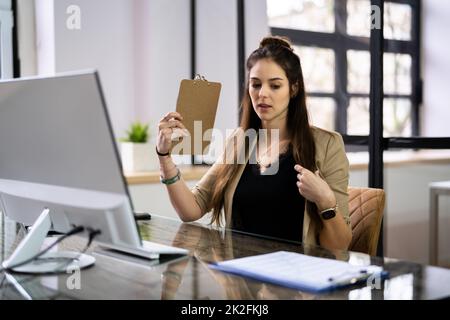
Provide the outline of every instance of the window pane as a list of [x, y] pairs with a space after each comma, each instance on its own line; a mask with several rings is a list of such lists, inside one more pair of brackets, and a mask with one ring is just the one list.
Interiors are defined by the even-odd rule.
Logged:
[[348, 16], [347, 21], [347, 34], [355, 36], [361, 36], [370, 37], [370, 27], [371, 21], [370, 16], [371, 12], [370, 7], [370, 0], [347, 0], [347, 12]]
[[[409, 5], [385, 2], [384, 13], [384, 36], [386, 39], [407, 40], [411, 40], [412, 10]], [[371, 5], [370, 0], [348, 0], [347, 5], [347, 11], [348, 15], [347, 24], [347, 33], [354, 36], [359, 36], [370, 37], [370, 28], [372, 23], [371, 10]]]
[[370, 127], [369, 114], [369, 106], [370, 102], [369, 98], [351, 98], [349, 102], [349, 106], [347, 110], [347, 120], [348, 118], [347, 127], [347, 131], [348, 135], [368, 135]]
[[334, 92], [335, 82], [335, 62], [334, 51], [331, 49], [315, 48], [317, 47], [294, 46], [294, 51], [300, 56], [305, 85], [306, 92]]
[[276, 27], [323, 32], [334, 32], [334, 0], [267, 0], [267, 12], [269, 20], [269, 25], [272, 27]]
[[411, 40], [412, 18], [412, 9], [409, 5], [386, 2], [384, 10], [385, 10], [384, 19], [384, 36], [386, 39], [405, 40]]
[[[411, 55], [403, 54], [384, 53], [384, 92], [390, 94], [411, 94], [412, 90], [411, 77], [411, 70], [412, 60]], [[370, 53], [367, 51], [360, 51], [350, 50], [347, 52], [348, 66], [348, 81], [347, 90], [351, 93], [363, 93], [368, 94], [370, 89]]]
[[408, 99], [391, 99], [386, 98], [384, 101], [383, 115], [384, 125], [384, 137], [395, 136], [411, 136], [411, 101]]
[[[398, 99], [386, 98], [384, 101], [383, 115], [384, 137], [397, 136], [411, 136], [411, 101], [408, 99]], [[370, 102], [369, 98], [351, 98], [350, 101], [348, 111], [348, 135], [368, 135], [370, 130], [369, 111], [369, 106]]]
[[369, 93], [370, 89], [370, 53], [366, 51], [347, 50], [348, 70], [348, 79], [347, 88], [348, 92], [355, 93]]
[[411, 94], [412, 89], [411, 78], [411, 69], [412, 59], [410, 55], [406, 54], [402, 54], [384, 53], [384, 93], [403, 94]]
[[307, 97], [307, 107], [311, 124], [318, 127], [328, 130], [334, 130], [335, 126], [335, 114], [336, 104], [333, 98], [325, 98]]

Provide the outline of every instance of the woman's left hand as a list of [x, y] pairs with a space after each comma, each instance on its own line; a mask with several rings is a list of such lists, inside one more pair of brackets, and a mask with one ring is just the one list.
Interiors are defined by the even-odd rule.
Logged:
[[329, 186], [326, 181], [321, 178], [318, 169], [315, 173], [297, 164], [294, 168], [298, 173], [297, 176], [297, 186], [301, 195], [307, 200], [316, 203], [319, 210], [322, 210], [336, 206], [336, 199], [334, 193]]

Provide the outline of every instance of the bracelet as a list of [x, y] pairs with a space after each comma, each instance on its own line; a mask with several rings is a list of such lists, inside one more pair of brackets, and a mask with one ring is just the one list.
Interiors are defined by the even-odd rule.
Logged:
[[158, 147], [155, 147], [156, 151], [156, 153], [160, 156], [166, 156], [170, 155], [170, 152], [164, 153], [160, 153], [157, 148]]
[[164, 179], [161, 175], [160, 178], [161, 183], [168, 185], [170, 185], [180, 180], [181, 176], [180, 170], [177, 167], [177, 173], [174, 177], [166, 179]]

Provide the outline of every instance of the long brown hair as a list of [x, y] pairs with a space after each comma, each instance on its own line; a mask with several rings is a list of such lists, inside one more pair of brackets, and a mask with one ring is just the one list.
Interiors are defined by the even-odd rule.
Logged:
[[[250, 71], [257, 62], [262, 59], [270, 59], [279, 65], [285, 72], [289, 82], [291, 97], [288, 107], [287, 122], [287, 129], [292, 149], [295, 162], [300, 164], [305, 168], [314, 172], [316, 170], [315, 155], [315, 145], [311, 127], [309, 121], [306, 105], [306, 97], [302, 70], [299, 57], [294, 52], [289, 40], [284, 37], [270, 36], [263, 39], [260, 43], [260, 47], [257, 49], [248, 57], [246, 65], [247, 71], [247, 80], [245, 86], [244, 95], [241, 102], [241, 117], [240, 126], [244, 132], [249, 129], [253, 129], [257, 131], [261, 128], [261, 121], [253, 108], [249, 92], [249, 84], [248, 75]], [[234, 160], [233, 164], [223, 163], [218, 170], [212, 194], [213, 215], [210, 222], [220, 224], [220, 214], [224, 204], [224, 194], [229, 182], [233, 180], [238, 171], [237, 152], [234, 152]], [[320, 228], [322, 223], [317, 214], [317, 208], [315, 204], [308, 201], [307, 206], [310, 217]], [[239, 149], [235, 140], [233, 139], [235, 151]], [[298, 88], [297, 92], [293, 92], [294, 85]]]

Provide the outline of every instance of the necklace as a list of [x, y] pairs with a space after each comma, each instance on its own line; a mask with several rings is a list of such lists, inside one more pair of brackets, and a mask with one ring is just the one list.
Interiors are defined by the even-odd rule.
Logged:
[[[278, 159], [280, 154], [284, 153], [286, 148], [289, 145], [288, 140], [287, 142], [283, 142], [274, 144], [269, 146], [263, 154], [259, 154], [259, 149], [257, 149], [257, 154], [256, 161], [260, 169], [265, 169], [270, 168], [270, 167], [275, 160]], [[273, 145], [278, 146], [278, 153], [275, 155], [271, 154], [272, 152], [272, 147]]]

